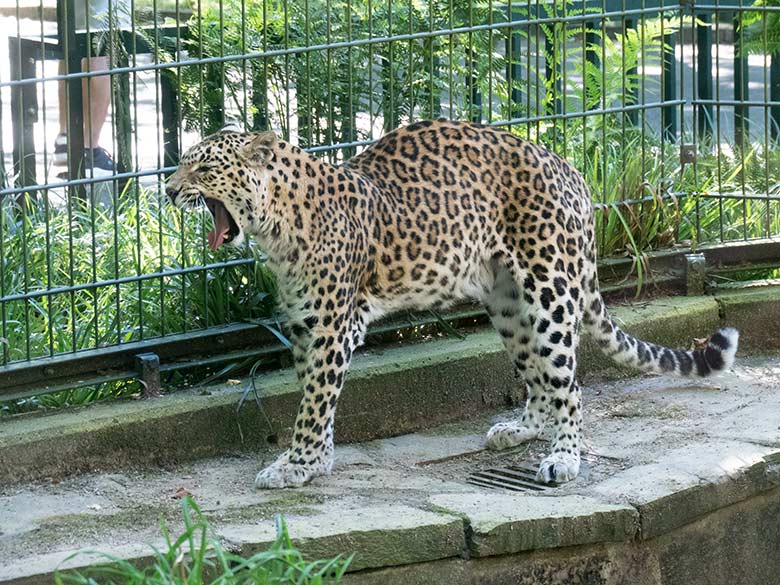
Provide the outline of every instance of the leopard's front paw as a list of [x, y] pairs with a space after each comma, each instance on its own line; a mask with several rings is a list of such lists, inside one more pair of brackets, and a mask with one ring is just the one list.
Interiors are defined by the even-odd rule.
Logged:
[[273, 489], [289, 487], [300, 487], [316, 477], [330, 474], [332, 462], [315, 462], [307, 463], [291, 462], [289, 454], [285, 453], [275, 462], [258, 473], [255, 480], [255, 487], [259, 489]]
[[574, 453], [556, 452], [545, 458], [541, 463], [537, 475], [537, 480], [546, 483], [562, 483], [570, 481], [576, 478], [579, 472], [580, 464], [580, 459], [579, 455]]

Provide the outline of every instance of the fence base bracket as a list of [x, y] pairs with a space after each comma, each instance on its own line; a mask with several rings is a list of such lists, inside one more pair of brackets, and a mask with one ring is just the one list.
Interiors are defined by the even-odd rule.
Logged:
[[706, 264], [705, 255], [701, 253], [694, 253], [692, 254], [685, 254], [686, 270], [685, 268], [686, 278], [686, 294], [689, 296], [699, 296], [705, 294], [706, 270]]
[[142, 398], [159, 397], [162, 393], [160, 378], [160, 361], [158, 355], [154, 353], [144, 353], [135, 355], [136, 368], [138, 372], [138, 379], [142, 386]]

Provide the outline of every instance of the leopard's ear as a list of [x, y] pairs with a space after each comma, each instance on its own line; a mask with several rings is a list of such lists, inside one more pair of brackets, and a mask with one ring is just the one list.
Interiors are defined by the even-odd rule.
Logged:
[[250, 161], [259, 164], [264, 164], [273, 159], [273, 150], [277, 142], [277, 138], [274, 132], [269, 131], [250, 134], [249, 139], [245, 144], [243, 148], [243, 155]]

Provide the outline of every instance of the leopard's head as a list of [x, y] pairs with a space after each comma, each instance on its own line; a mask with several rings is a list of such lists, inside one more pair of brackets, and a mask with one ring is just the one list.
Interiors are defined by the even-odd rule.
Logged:
[[243, 242], [245, 233], [252, 233], [254, 224], [263, 217], [267, 199], [265, 183], [269, 163], [273, 158], [277, 140], [274, 132], [247, 133], [230, 130], [223, 130], [204, 139], [189, 149], [181, 158], [179, 166], [173, 175], [167, 180], [166, 192], [173, 204], [182, 209], [207, 208], [213, 219], [214, 228], [208, 235], [209, 246], [214, 251], [223, 244], [239, 245]]

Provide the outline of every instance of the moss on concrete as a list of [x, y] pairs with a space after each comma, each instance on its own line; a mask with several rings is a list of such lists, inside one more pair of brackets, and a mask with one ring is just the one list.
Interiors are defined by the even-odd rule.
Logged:
[[278, 514], [301, 516], [313, 516], [320, 511], [315, 507], [325, 502], [324, 496], [302, 492], [289, 491], [283, 492], [281, 497], [276, 497], [262, 503], [231, 508], [205, 513], [206, 519], [211, 522], [217, 520], [221, 523], [235, 523], [254, 522], [272, 519]]

